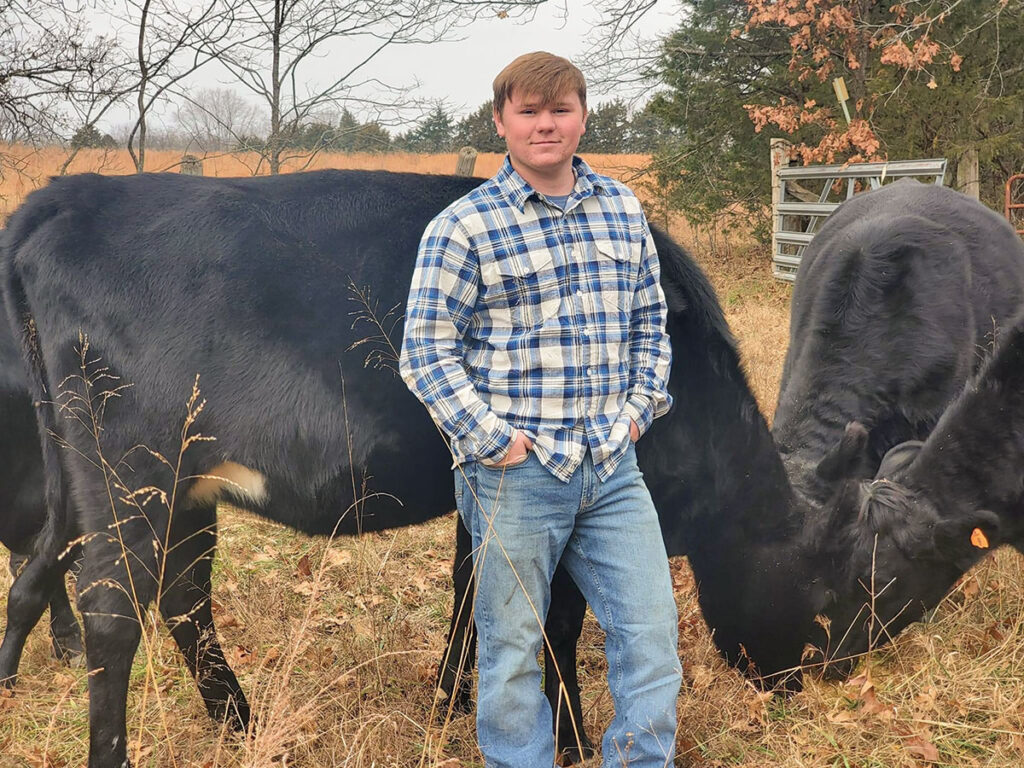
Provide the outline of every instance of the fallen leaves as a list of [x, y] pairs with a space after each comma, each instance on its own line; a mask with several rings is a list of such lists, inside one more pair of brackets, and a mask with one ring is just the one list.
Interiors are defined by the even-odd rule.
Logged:
[[911, 756], [915, 758], [926, 762], [937, 763], [940, 758], [938, 749], [933, 743], [919, 736], [911, 736], [903, 741], [904, 747]]
[[240, 645], [233, 645], [228, 648], [225, 655], [229, 665], [234, 668], [246, 667], [252, 663], [252, 653], [246, 648]]
[[868, 675], [860, 675], [848, 681], [847, 686], [857, 689], [856, 701], [859, 705], [857, 710], [861, 715], [870, 716], [878, 716], [884, 719], [889, 719], [894, 715], [893, 708], [881, 702], [876, 695], [875, 686]]

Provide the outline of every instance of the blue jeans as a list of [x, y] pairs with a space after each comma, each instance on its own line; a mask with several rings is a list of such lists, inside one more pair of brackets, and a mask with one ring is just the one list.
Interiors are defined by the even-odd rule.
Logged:
[[677, 618], [666, 553], [656, 513], [631, 446], [611, 478], [601, 483], [588, 456], [567, 485], [550, 474], [531, 452], [522, 464], [503, 469], [472, 462], [455, 469], [457, 507], [473, 537], [476, 586], [474, 613], [479, 640], [478, 742], [488, 768], [550, 768], [555, 760], [551, 709], [541, 690], [541, 674], [537, 659], [550, 598], [550, 583], [560, 557], [587, 600], [606, 635], [609, 686], [616, 714], [603, 739], [603, 767], [645, 768], [671, 766], [674, 754], [677, 697], [682, 675], [677, 653]]

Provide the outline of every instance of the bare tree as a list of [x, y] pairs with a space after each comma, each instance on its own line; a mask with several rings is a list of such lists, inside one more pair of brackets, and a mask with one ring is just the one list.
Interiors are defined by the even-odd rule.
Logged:
[[180, 128], [189, 136], [190, 146], [195, 146], [200, 152], [223, 151], [244, 146], [254, 134], [261, 131], [259, 109], [236, 92], [226, 88], [208, 88], [192, 94], [183, 91], [177, 95], [185, 102], [178, 107], [176, 118]]
[[[219, 56], [220, 61], [240, 83], [258, 98], [269, 118], [269, 135], [262, 151], [272, 174], [280, 173], [282, 162], [288, 159], [288, 142], [314, 114], [325, 111], [340, 112], [343, 107], [356, 105], [357, 112], [390, 110], [409, 104], [408, 96], [402, 89], [374, 80], [366, 74], [367, 65], [389, 46], [437, 42], [486, 13], [506, 17], [512, 12], [528, 13], [545, 0], [246, 0], [236, 30], [242, 41]], [[306, 67], [330, 50], [336, 58], [335, 74], [324, 82], [310, 83]], [[310, 149], [300, 153], [311, 158]]]
[[658, 85], [654, 75], [663, 43], [661, 39], [644, 33], [643, 25], [646, 18], [658, 11], [680, 13], [679, 0], [671, 2], [652, 0], [594, 0], [590, 5], [593, 19], [588, 45], [579, 60], [582, 69], [586, 72], [589, 86], [596, 92], [613, 92], [635, 104]]
[[67, 106], [90, 94], [113, 86], [98, 73], [107, 72], [116, 52], [115, 41], [91, 35], [80, 14], [81, 6], [71, 0], [0, 0], [0, 142], [42, 142], [58, 140], [67, 136], [70, 122]]
[[203, 0], [197, 3], [192, 0], [123, 0], [123, 9], [134, 39], [135, 119], [127, 140], [127, 147], [137, 171], [144, 172], [148, 118], [155, 104], [202, 67], [226, 53], [234, 45], [245, 41], [231, 36], [237, 9], [245, 0]]

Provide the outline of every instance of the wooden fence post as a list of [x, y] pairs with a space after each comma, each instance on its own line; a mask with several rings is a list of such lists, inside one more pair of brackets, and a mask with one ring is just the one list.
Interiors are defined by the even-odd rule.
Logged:
[[962, 153], [957, 163], [956, 186], [957, 190], [975, 199], [980, 199], [980, 179], [978, 150], [974, 148], [969, 148]]
[[461, 148], [458, 153], [457, 165], [455, 171], [455, 175], [460, 176], [474, 176], [475, 163], [477, 158], [477, 152], [473, 147], [467, 146]]
[[778, 252], [778, 244], [776, 238], [776, 234], [781, 227], [781, 218], [778, 212], [778, 206], [782, 201], [782, 184], [778, 174], [778, 169], [790, 166], [790, 158], [789, 151], [792, 144], [783, 138], [771, 138], [770, 144], [771, 188], [772, 216], [772, 259]]
[[179, 170], [180, 174], [188, 175], [203, 176], [203, 163], [201, 159], [191, 154], [184, 154], [180, 162]]

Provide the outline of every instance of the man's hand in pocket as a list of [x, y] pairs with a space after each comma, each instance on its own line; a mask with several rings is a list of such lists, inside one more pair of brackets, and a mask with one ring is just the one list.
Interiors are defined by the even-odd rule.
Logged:
[[524, 434], [517, 430], [511, 447], [502, 460], [492, 465], [495, 467], [503, 467], [520, 463], [524, 461], [533, 447], [532, 441]]

